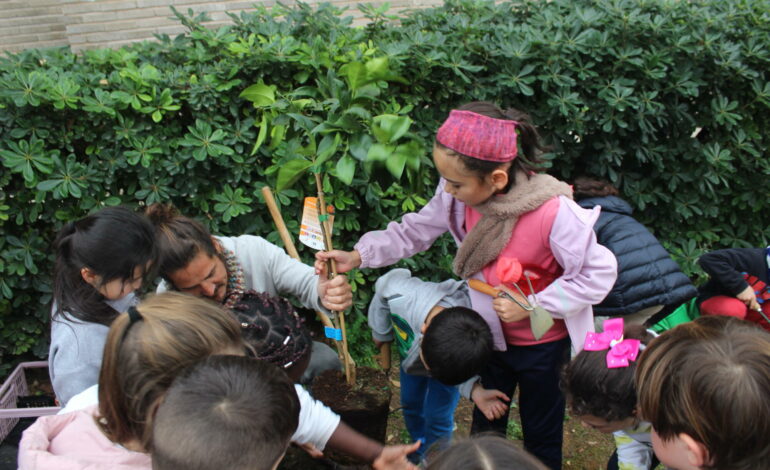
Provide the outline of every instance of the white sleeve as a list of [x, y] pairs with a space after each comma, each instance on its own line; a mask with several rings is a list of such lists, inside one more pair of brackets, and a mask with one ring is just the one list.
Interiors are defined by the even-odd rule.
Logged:
[[57, 414], [63, 414], [84, 409], [98, 404], [98, 385], [94, 385], [73, 396]]
[[300, 402], [300, 413], [298, 426], [291, 440], [298, 444], [304, 444], [311, 443], [319, 450], [323, 450], [332, 435], [339, 425], [340, 417], [330, 409], [315, 399], [302, 387], [295, 384], [295, 388]]

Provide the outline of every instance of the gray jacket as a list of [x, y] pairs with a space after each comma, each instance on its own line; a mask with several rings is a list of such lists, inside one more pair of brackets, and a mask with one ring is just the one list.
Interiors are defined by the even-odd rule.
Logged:
[[[431, 309], [437, 305], [448, 307], [460, 306], [472, 308], [466, 282], [454, 280], [447, 280], [440, 283], [426, 282], [412, 276], [408, 269], [393, 269], [378, 279], [375, 285], [375, 292], [368, 311], [368, 322], [375, 340], [383, 342], [393, 341], [401, 359], [401, 366], [407, 374], [424, 376], [429, 375], [420, 357], [422, 333], [421, 329]], [[459, 386], [462, 396], [469, 397], [475, 377]]]
[[[93, 385], [97, 384], [103, 355], [103, 351], [109, 327], [101, 324], [81, 321], [58, 316], [51, 324], [51, 344], [49, 350], [49, 372], [55, 393], [61, 405], [66, 405], [70, 398]], [[129, 306], [134, 305], [138, 302], [138, 298], [132, 293], [121, 299], [105, 302], [118, 312], [125, 312]], [[57, 312], [55, 304], [51, 313]]]

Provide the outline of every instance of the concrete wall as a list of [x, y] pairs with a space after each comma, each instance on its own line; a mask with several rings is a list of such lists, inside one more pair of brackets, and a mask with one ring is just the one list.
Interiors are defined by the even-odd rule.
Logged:
[[[119, 47], [128, 43], [153, 38], [154, 34], [178, 35], [185, 30], [173, 16], [169, 6], [173, 5], [180, 13], [192, 8], [196, 13], [207, 12], [212, 21], [206, 25], [214, 27], [231, 22], [226, 12], [236, 13], [253, 10], [254, 3], [269, 5], [275, 4], [273, 0], [243, 1], [239, 0], [79, 0], [0, 0], [0, 51], [16, 52], [28, 48], [63, 46], [69, 45], [75, 51], [91, 48], [108, 47]], [[441, 4], [442, 0], [392, 0], [389, 12], [394, 13], [406, 8], [414, 8]], [[361, 13], [355, 8], [358, 3], [384, 3], [364, 0], [332, 0], [332, 4], [340, 7], [347, 6], [346, 14], [361, 20]], [[284, 4], [291, 4], [292, 0], [286, 0]], [[319, 2], [307, 1], [312, 4]]]

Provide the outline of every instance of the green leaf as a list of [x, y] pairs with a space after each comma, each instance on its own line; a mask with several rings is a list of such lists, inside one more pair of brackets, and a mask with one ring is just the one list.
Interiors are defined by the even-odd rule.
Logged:
[[336, 151], [341, 141], [340, 134], [336, 133], [332, 134], [327, 134], [321, 141], [318, 146], [317, 152], [317, 156], [314, 163], [316, 167], [320, 168], [320, 165], [333, 155]]
[[359, 62], [352, 62], [342, 66], [340, 69], [340, 74], [347, 78], [348, 84], [352, 91], [356, 91], [367, 83], [367, 71], [365, 65]]
[[374, 117], [374, 124], [372, 130], [375, 136], [380, 143], [393, 143], [406, 133], [411, 125], [412, 121], [408, 116], [402, 116], [390, 114], [385, 114]]
[[240, 93], [239, 97], [245, 98], [247, 100], [252, 102], [255, 107], [261, 107], [268, 106], [275, 103], [275, 94], [276, 86], [271, 85], [267, 85], [260, 81], [260, 82], [247, 88]]
[[338, 160], [336, 167], [336, 174], [340, 181], [349, 186], [352, 183], [356, 168], [356, 161], [348, 155], [344, 155], [343, 157]]
[[289, 188], [302, 176], [307, 169], [313, 165], [313, 162], [305, 159], [295, 159], [287, 162], [280, 167], [278, 174], [276, 186], [276, 190], [279, 191]]
[[396, 151], [390, 155], [387, 159], [385, 163], [388, 170], [395, 178], [400, 179], [404, 170], [408, 157], [407, 153]]
[[253, 148], [250, 155], [254, 156], [264, 141], [266, 137], [267, 133], [267, 115], [263, 113], [261, 121], [259, 125], [259, 132]]
[[370, 136], [364, 133], [360, 133], [352, 136], [349, 140], [349, 149], [351, 154], [360, 161], [365, 161], [369, 150], [373, 142]]
[[366, 160], [369, 161], [373, 161], [382, 162], [386, 161], [395, 150], [394, 146], [376, 143], [372, 145], [368, 150]]

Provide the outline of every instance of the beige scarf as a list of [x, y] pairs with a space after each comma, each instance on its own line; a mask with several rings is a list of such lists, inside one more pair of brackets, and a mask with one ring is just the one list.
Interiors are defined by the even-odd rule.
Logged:
[[478, 206], [474, 207], [482, 216], [463, 241], [454, 260], [453, 267], [455, 274], [465, 279], [480, 271], [487, 264], [496, 259], [511, 239], [513, 229], [521, 215], [536, 209], [551, 198], [562, 195], [572, 198], [572, 190], [569, 185], [549, 175], [543, 174], [531, 175], [528, 179], [525, 173], [517, 172], [515, 183], [507, 193], [494, 196]]

